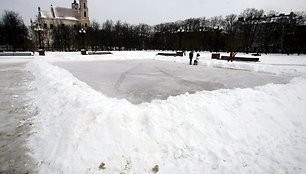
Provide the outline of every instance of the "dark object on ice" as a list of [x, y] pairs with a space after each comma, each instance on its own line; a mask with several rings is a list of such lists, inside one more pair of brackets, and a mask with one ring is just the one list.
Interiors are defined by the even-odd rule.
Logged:
[[192, 65], [193, 53], [193, 51], [190, 51], [189, 56], [190, 61], [189, 65]]
[[32, 56], [34, 55], [30, 52], [2, 52], [1, 51], [0, 56]]
[[156, 55], [165, 56], [176, 56], [178, 54], [176, 53], [159, 53]]
[[41, 56], [45, 56], [45, 52], [44, 49], [40, 48], [38, 51], [39, 55]]
[[182, 51], [177, 51], [176, 54], [176, 56], [183, 56], [184, 54], [184, 52]]
[[81, 49], [81, 55], [87, 55], [86, 49]]
[[87, 55], [99, 55], [112, 54], [111, 52], [105, 51], [92, 51], [87, 53], [89, 54]]
[[[252, 61], [256, 62], [259, 61], [259, 58], [244, 57], [235, 57], [235, 61]], [[221, 60], [228, 60], [231, 58], [228, 56], [221, 56]]]
[[210, 58], [215, 59], [220, 59], [220, 53], [212, 53], [212, 57]]
[[152, 169], [152, 172], [156, 174], [158, 171], [159, 173], [159, 165], [155, 165]]
[[103, 170], [106, 169], [105, 164], [103, 161], [99, 166], [99, 170]]
[[252, 56], [261, 56], [261, 54], [259, 53], [253, 53]]

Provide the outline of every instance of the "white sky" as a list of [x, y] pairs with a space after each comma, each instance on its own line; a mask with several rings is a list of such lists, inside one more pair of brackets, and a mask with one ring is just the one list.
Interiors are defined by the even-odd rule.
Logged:
[[[306, 11], [306, 0], [208, 0], [132, 0], [88, 0], [90, 20], [95, 20], [101, 23], [108, 19], [119, 20], [133, 24], [144, 23], [153, 25], [165, 22], [173, 22], [179, 20], [183, 20], [192, 17], [196, 18], [199, 17], [209, 17], [223, 15], [223, 16], [234, 13], [235, 14], [240, 14], [244, 9], [249, 8], [263, 9], [266, 12], [273, 10], [284, 13], [288, 13], [292, 11]], [[49, 10], [52, 3], [54, 6], [71, 7], [72, 0], [0, 0], [0, 11], [2, 16], [4, 10], [13, 10], [19, 13], [22, 17], [27, 25], [29, 24], [30, 18], [34, 18], [37, 14], [37, 7], [40, 6], [44, 10]]]

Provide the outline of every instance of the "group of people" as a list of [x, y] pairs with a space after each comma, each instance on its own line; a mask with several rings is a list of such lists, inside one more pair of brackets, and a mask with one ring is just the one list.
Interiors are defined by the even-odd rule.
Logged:
[[189, 59], [190, 59], [189, 65], [198, 65], [200, 54], [198, 53], [196, 53], [196, 57], [193, 61], [194, 53], [194, 51], [190, 51], [189, 55]]
[[[189, 59], [190, 59], [189, 65], [198, 65], [200, 55], [198, 51], [196, 54], [196, 57], [193, 61], [194, 56], [194, 52], [196, 51], [190, 51], [189, 55]], [[232, 49], [230, 52], [230, 57], [229, 55], [228, 61], [232, 61], [231, 62], [234, 60], [237, 53], [235, 53]]]

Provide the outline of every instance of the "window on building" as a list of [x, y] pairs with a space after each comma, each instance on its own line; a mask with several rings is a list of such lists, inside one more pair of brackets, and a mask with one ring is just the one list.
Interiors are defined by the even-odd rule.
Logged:
[[86, 3], [84, 3], [84, 9], [86, 9]]
[[84, 17], [86, 17], [86, 12], [84, 12]]
[[44, 25], [44, 29], [47, 29], [48, 26], [45, 22]]
[[53, 29], [54, 28], [53, 24], [50, 24], [50, 29]]
[[74, 25], [74, 29], [77, 29], [77, 25]]
[[85, 23], [85, 28], [87, 28], [87, 23]]

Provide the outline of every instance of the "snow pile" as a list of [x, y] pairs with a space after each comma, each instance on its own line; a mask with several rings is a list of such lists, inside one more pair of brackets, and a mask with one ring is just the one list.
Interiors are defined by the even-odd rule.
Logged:
[[94, 90], [65, 70], [61, 69], [41, 60], [35, 60], [28, 64], [28, 68], [34, 75], [36, 79], [33, 85], [38, 89], [33, 94], [39, 111], [33, 120], [34, 124], [33, 133], [29, 141], [29, 145], [33, 151], [33, 156], [39, 163], [40, 173], [177, 173], [276, 173], [306, 173], [306, 92], [306, 79], [302, 77], [296, 77], [287, 85], [276, 85], [272, 84], [260, 87], [243, 89], [204, 91], [193, 94], [186, 94], [175, 97], [170, 97], [165, 101], [158, 100], [138, 105], [134, 105], [125, 100], [109, 98]]

